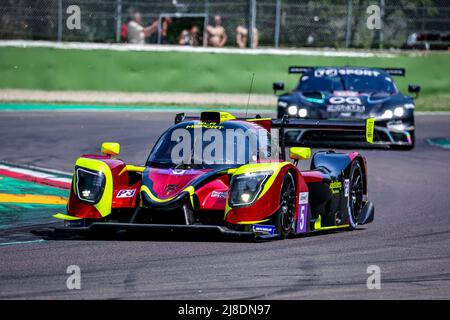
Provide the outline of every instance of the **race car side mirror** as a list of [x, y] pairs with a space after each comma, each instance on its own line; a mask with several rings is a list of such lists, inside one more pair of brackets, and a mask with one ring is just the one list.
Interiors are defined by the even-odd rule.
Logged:
[[278, 91], [283, 91], [284, 89], [284, 83], [282, 82], [274, 82], [273, 85], [273, 89], [275, 94]]
[[103, 142], [101, 148], [101, 153], [110, 156], [115, 156], [119, 155], [120, 151], [120, 144], [115, 142]]
[[299, 160], [306, 160], [311, 158], [311, 149], [306, 147], [292, 147], [289, 149], [290, 157], [290, 158], [294, 160], [294, 164], [297, 165]]
[[421, 90], [421, 87], [417, 85], [413, 85], [411, 83], [408, 87], [408, 92], [411, 93], [415, 93], [416, 95], [417, 98]]

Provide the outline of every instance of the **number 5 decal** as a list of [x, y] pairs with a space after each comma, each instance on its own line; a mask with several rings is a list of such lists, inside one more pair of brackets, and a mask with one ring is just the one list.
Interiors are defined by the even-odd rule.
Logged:
[[308, 192], [301, 192], [299, 196], [299, 210], [297, 228], [297, 233], [305, 233], [306, 231], [308, 208]]

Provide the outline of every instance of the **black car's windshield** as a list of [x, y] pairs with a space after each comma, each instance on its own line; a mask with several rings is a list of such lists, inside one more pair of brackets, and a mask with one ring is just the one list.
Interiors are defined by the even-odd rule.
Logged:
[[222, 167], [236, 167], [253, 161], [257, 161], [260, 156], [259, 150], [265, 145], [269, 143], [270, 138], [267, 132], [265, 139], [261, 139], [261, 134], [257, 131], [231, 124], [210, 126], [202, 126], [202, 123], [197, 122], [181, 126], [173, 127], [164, 133], [157, 142], [149, 156], [147, 162], [147, 166], [174, 168], [211, 168], [216, 169]]
[[311, 73], [302, 77], [297, 88], [298, 91], [307, 92], [327, 91], [331, 92], [336, 91], [354, 91], [363, 93], [384, 92], [391, 94], [398, 92], [392, 79], [384, 73], [378, 72], [367, 73], [366, 75], [346, 74], [342, 74], [337, 73], [324, 74], [318, 73]]

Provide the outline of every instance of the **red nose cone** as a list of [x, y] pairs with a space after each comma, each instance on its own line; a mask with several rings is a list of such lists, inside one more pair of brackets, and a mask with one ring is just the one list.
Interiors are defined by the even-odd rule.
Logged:
[[155, 168], [151, 168], [144, 174], [143, 184], [147, 186], [158, 198], [163, 199], [171, 198], [176, 196], [192, 183], [196, 178], [211, 170], [179, 170]]

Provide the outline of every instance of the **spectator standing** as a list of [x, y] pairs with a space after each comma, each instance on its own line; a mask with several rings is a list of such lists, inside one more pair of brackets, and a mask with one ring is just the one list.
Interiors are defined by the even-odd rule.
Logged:
[[169, 17], [165, 16], [162, 18], [161, 27], [161, 44], [168, 44], [168, 31], [170, 26], [172, 22], [172, 19]]
[[158, 29], [158, 21], [153, 22], [150, 26], [146, 27], [142, 26], [142, 18], [140, 13], [136, 12], [134, 15], [132, 20], [128, 23], [127, 30], [127, 38], [129, 43], [138, 44], [144, 44], [146, 38], [147, 38]]
[[206, 32], [207, 30], [208, 45], [215, 47], [223, 47], [226, 43], [228, 39], [227, 36], [226, 32], [223, 26], [222, 25], [221, 18], [219, 15], [215, 15], [217, 16], [214, 16], [214, 25], [209, 25], [208, 24]]
[[[246, 48], [248, 44], [248, 29], [242, 25], [238, 25], [236, 29], [236, 43], [239, 48]], [[253, 30], [253, 39], [252, 48], [256, 48], [257, 47], [259, 42], [258, 31], [255, 27]]]

